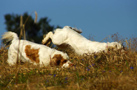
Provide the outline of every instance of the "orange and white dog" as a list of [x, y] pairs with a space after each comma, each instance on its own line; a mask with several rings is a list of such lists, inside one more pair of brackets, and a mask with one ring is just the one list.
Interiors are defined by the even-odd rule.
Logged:
[[15, 65], [16, 64], [18, 59], [19, 59], [23, 62], [29, 62], [34, 64], [35, 65], [46, 66], [50, 65], [53, 66], [60, 66], [64, 68], [67, 68], [73, 65], [69, 60], [69, 58], [67, 54], [57, 50], [53, 49], [50, 48], [44, 45], [38, 44], [25, 40], [19, 40], [19, 39], [16, 33], [12, 32], [6, 32], [2, 37], [2, 39], [6, 39], [8, 41], [12, 41], [8, 51], [8, 58], [7, 62], [11, 67], [11, 65]]
[[81, 30], [80, 33], [77, 29], [67, 26], [63, 27], [65, 28], [59, 29], [59, 28], [55, 30], [53, 31], [55, 32], [49, 32], [46, 36], [42, 41], [43, 44], [47, 43], [50, 40], [50, 38], [53, 43], [54, 44], [58, 46], [65, 44], [70, 45], [78, 55], [88, 54], [97, 53], [102, 51], [106, 51], [109, 47], [112, 47], [117, 50], [118, 49], [120, 49], [124, 47], [120, 44], [122, 43], [114, 42], [109, 43], [111, 42], [104, 43], [106, 42], [101, 42], [91, 41], [87, 39], [81, 35], [80, 36]]

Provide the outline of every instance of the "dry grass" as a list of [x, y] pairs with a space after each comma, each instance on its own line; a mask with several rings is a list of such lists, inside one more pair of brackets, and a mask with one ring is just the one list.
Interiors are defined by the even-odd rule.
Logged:
[[71, 90], [78, 90], [76, 89], [83, 90], [116, 90], [114, 89], [121, 90], [133, 90], [137, 89], [137, 45], [137, 39], [133, 38], [126, 41], [127, 51], [126, 53], [122, 53], [119, 51], [110, 51], [107, 53], [99, 53], [95, 55], [87, 56], [78, 56], [69, 50], [67, 51], [70, 57], [70, 59], [75, 65], [75, 66], [71, 68], [65, 69], [54, 67], [47, 67], [41, 68], [31, 65], [27, 63], [19, 64], [15, 66], [10, 67], [6, 62], [7, 58], [7, 48], [6, 48], [2, 46], [0, 49], [0, 89], [5, 90], [9, 89], [12, 90], [16, 89], [19, 90]]

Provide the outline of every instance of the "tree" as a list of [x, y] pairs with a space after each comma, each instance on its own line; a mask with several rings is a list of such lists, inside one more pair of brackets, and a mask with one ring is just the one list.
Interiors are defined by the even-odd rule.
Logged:
[[[46, 17], [42, 18], [36, 23], [34, 23], [34, 19], [26, 13], [25, 13], [21, 16], [23, 16], [23, 23], [25, 23], [25, 33], [27, 41], [28, 40], [33, 41], [37, 43], [41, 43], [42, 37], [43, 39], [43, 34], [45, 34], [49, 32], [50, 31], [54, 30], [55, 28], [55, 26], [54, 25], [50, 25], [49, 23], [51, 20]], [[10, 14], [6, 14], [5, 17], [5, 22], [7, 31], [9, 31], [16, 32], [18, 35], [19, 37], [20, 33], [20, 15]], [[25, 22], [27, 20], [26, 24]], [[58, 25], [57, 27], [59, 27]]]

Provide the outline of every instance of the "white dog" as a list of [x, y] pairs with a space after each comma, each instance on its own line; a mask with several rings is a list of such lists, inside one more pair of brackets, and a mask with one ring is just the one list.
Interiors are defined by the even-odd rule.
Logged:
[[67, 54], [57, 50], [53, 49], [50, 48], [44, 45], [37, 44], [29, 41], [23, 40], [19, 40], [19, 39], [16, 33], [12, 32], [6, 32], [2, 37], [2, 39], [5, 39], [9, 41], [12, 41], [8, 51], [8, 58], [7, 62], [11, 67], [11, 65], [15, 65], [16, 64], [18, 59], [19, 59], [23, 62], [29, 62], [35, 64], [33, 65], [48, 66], [48, 65], [55, 66], [60, 66], [66, 68], [72, 65], [74, 65], [68, 60], [69, 58]]
[[120, 49], [124, 47], [119, 43], [117, 42], [108, 43], [110, 42], [105, 43], [99, 42], [91, 41], [87, 39], [78, 33], [82, 32], [81, 31], [79, 32], [73, 28], [69, 27], [70, 26], [66, 26], [62, 29], [57, 29], [53, 32], [55, 33], [49, 32], [46, 36], [42, 41], [43, 44], [47, 43], [49, 39], [51, 39], [53, 43], [54, 44], [60, 46], [58, 45], [66, 44], [70, 45], [78, 55], [82, 55], [86, 53], [89, 54], [95, 53], [103, 51], [105, 51], [110, 47], [112, 47], [116, 49]]

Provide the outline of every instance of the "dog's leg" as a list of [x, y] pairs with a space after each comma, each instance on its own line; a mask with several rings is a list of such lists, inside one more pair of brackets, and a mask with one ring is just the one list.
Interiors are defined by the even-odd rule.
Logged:
[[10, 50], [9, 48], [8, 54], [8, 58], [7, 63], [11, 66], [16, 64], [17, 62], [17, 54], [14, 50]]
[[54, 34], [51, 32], [50, 31], [42, 41], [42, 44], [46, 44], [49, 43], [47, 42], [51, 40], [53, 44], [57, 45], [61, 45], [65, 43], [68, 44], [65, 42], [67, 38], [66, 34], [64, 34], [61, 32], [55, 32]]
[[53, 33], [51, 32], [50, 32], [45, 36], [47, 37], [44, 37], [43, 41], [42, 39], [42, 44], [49, 43], [47, 42], [51, 39], [52, 40]]

